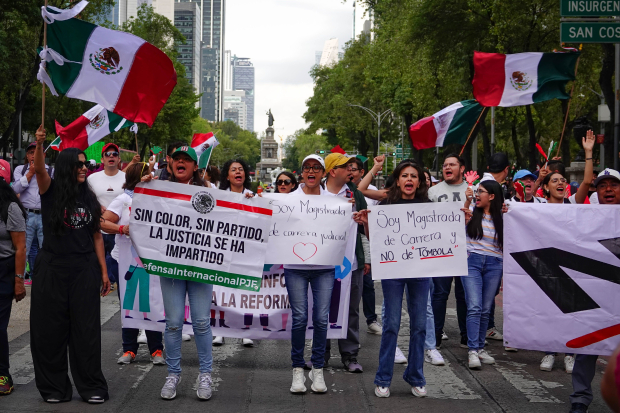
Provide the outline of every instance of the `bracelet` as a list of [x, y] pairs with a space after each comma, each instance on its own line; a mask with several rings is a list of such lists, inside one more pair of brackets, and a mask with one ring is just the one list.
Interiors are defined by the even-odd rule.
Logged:
[[586, 162], [588, 160], [593, 160], [593, 158], [591, 157], [589, 158], [585, 158]]
[[119, 228], [119, 234], [121, 234], [122, 236], [123, 232], [124, 225], [120, 225]]

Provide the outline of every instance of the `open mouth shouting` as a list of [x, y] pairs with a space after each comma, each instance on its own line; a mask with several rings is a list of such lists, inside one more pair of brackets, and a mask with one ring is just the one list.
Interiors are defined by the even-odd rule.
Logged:
[[311, 173], [311, 174], [308, 175], [306, 179], [306, 182], [311, 185], [316, 183], [317, 180], [316, 175], [315, 175]]

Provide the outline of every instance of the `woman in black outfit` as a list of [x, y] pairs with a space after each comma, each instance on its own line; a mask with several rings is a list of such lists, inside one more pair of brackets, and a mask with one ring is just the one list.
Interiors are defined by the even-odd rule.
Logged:
[[72, 397], [72, 387], [68, 376], [67, 351], [68, 345], [72, 377], [79, 394], [84, 400], [94, 404], [103, 402], [109, 398], [107, 384], [101, 369], [100, 295], [105, 296], [110, 292], [110, 283], [107, 275], [103, 239], [100, 232], [101, 206], [86, 180], [87, 167], [85, 153], [75, 148], [64, 149], [57, 157], [54, 180], [45, 171], [43, 145], [46, 135], [42, 125], [36, 132], [37, 143], [34, 164], [40, 193], [44, 238], [43, 246], [36, 259], [34, 271], [38, 282], [32, 288], [30, 323], [31, 349], [35, 373], [36, 386], [45, 401], [51, 403], [70, 401]]

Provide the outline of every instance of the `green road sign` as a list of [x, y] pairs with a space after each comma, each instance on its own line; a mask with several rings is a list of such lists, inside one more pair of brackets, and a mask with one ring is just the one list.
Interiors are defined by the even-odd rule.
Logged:
[[560, 0], [560, 12], [562, 17], [608, 16], [620, 16], [620, 0]]
[[402, 154], [403, 151], [402, 148], [396, 148], [396, 153], [398, 154]]
[[612, 22], [608, 23], [600, 22], [563, 22], [560, 26], [560, 32], [561, 42], [566, 43], [620, 43], [620, 22]]

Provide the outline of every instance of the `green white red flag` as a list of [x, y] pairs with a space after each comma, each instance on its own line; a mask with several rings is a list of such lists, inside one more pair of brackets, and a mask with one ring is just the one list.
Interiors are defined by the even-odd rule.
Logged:
[[190, 145], [196, 152], [199, 159], [198, 168], [205, 168], [209, 161], [211, 155], [214, 148], [219, 145], [219, 142], [213, 133], [209, 132], [210, 133], [197, 133], [193, 135], [191, 144]]
[[569, 95], [566, 91], [567, 82], [575, 79], [575, 66], [580, 54], [579, 52], [563, 53], [531, 53], [507, 54], [474, 52], [474, 65], [473, 94], [476, 100], [483, 106], [498, 106], [507, 107], [527, 105], [552, 99], [568, 99]]
[[[56, 131], [58, 138], [52, 144], [53, 149], [60, 150], [73, 147], [84, 150], [93, 144], [111, 133], [127, 127], [132, 127], [134, 123], [125, 119], [114, 113], [107, 111], [102, 105], [96, 105], [73, 122], [65, 127], [62, 127], [56, 120]], [[57, 144], [58, 149], [53, 146], [59, 138], [61, 143]]]
[[151, 126], [170, 95], [177, 82], [176, 74], [172, 62], [163, 52], [144, 40], [131, 34], [105, 28], [74, 18], [76, 8], [83, 9], [86, 2], [81, 2], [72, 9], [62, 10], [51, 8], [42, 8], [42, 15], [48, 24], [47, 33], [47, 47], [41, 51], [40, 56], [47, 64], [40, 67], [38, 78], [49, 87], [52, 93], [96, 103], [128, 120], [145, 123]]
[[468, 100], [455, 103], [430, 116], [422, 119], [409, 127], [409, 136], [414, 147], [418, 150], [436, 147], [441, 147], [452, 144], [464, 144], [470, 132], [475, 125], [483, 109], [481, 105], [475, 100]]

